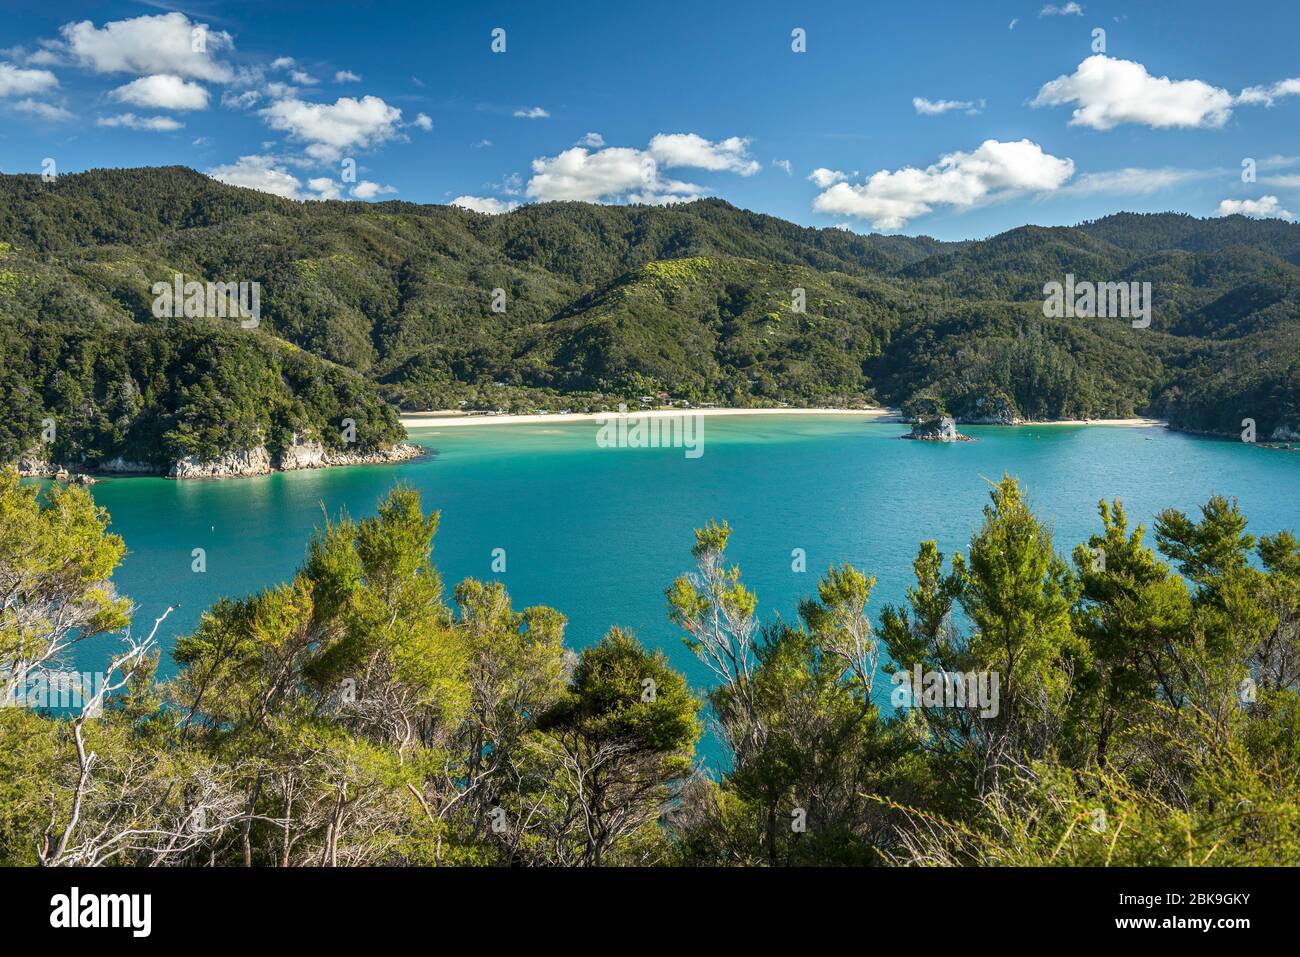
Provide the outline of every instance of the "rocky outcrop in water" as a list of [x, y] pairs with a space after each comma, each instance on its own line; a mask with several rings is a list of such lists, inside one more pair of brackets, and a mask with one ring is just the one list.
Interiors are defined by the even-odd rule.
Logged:
[[373, 448], [365, 450], [327, 452], [324, 457], [324, 464], [328, 466], [371, 464], [387, 464], [412, 460], [422, 456], [425, 452], [420, 446], [409, 443], [399, 443], [387, 448]]
[[239, 477], [267, 474], [272, 471], [270, 455], [262, 445], [249, 449], [232, 451], [210, 460], [201, 460], [195, 456], [187, 456], [175, 462], [168, 473], [168, 477], [178, 479]]
[[325, 467], [326, 451], [322, 443], [314, 442], [302, 442], [283, 449], [276, 458], [275, 467], [283, 471], [289, 471]]
[[283, 450], [276, 458], [275, 468], [284, 471], [362, 464], [384, 464], [405, 461], [419, 457], [424, 452], [420, 447], [409, 443], [400, 443], [388, 448], [374, 448], [351, 450], [327, 450], [322, 444], [315, 442], [301, 442]]
[[45, 459], [35, 452], [29, 452], [17, 460], [16, 464], [19, 475], [25, 477], [53, 478], [59, 469], [55, 464]]
[[362, 464], [389, 464], [416, 459], [425, 453], [422, 447], [409, 443], [399, 443], [387, 448], [371, 448], [352, 451], [332, 451], [315, 442], [302, 442], [284, 449], [273, 458], [264, 446], [229, 452], [209, 461], [191, 455], [179, 459], [167, 471], [148, 463], [128, 460], [120, 456], [101, 463], [92, 469], [84, 466], [67, 467], [44, 459], [37, 450], [17, 459], [19, 476], [72, 481], [82, 484], [95, 484], [91, 473], [111, 475], [163, 475], [175, 479], [203, 479], [245, 477], [268, 474], [274, 471], [287, 471]]
[[954, 420], [948, 416], [942, 418], [922, 420], [914, 424], [910, 433], [900, 438], [920, 441], [939, 442], [956, 442], [973, 441], [970, 437], [964, 435], [957, 431]]

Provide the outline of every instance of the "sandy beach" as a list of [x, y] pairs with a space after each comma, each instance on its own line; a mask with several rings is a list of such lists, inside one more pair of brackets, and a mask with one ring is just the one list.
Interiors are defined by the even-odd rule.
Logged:
[[[419, 429], [467, 426], [548, 424], [595, 421], [601, 416], [615, 413], [502, 414], [498, 415], [470, 414], [457, 410], [436, 411], [400, 414], [401, 425], [409, 429]], [[689, 414], [706, 416], [793, 415], [833, 415], [854, 416], [880, 422], [903, 422], [898, 409], [874, 407], [862, 409], [768, 408], [729, 409], [725, 408], [646, 410], [629, 410], [628, 415], [663, 417]], [[1163, 426], [1165, 422], [1153, 418], [1134, 417], [1118, 419], [1062, 420], [1017, 423], [1021, 425], [1042, 425], [1144, 427]]]
[[1167, 422], [1158, 419], [1141, 417], [1114, 419], [1064, 420], [1039, 421], [1018, 423], [1019, 425], [1048, 426], [1058, 426], [1062, 425], [1075, 426], [1106, 426], [1129, 427], [1161, 427], [1166, 426]]
[[[407, 428], [437, 428], [459, 426], [545, 424], [594, 421], [603, 416], [619, 413], [580, 413], [472, 415], [457, 411], [445, 410], [420, 413], [401, 413], [400, 423]], [[687, 414], [709, 416], [777, 415], [846, 415], [881, 421], [901, 421], [898, 410], [879, 408], [855, 409], [816, 409], [806, 408], [742, 409], [707, 408], [699, 409], [629, 410], [627, 414], [659, 418]]]

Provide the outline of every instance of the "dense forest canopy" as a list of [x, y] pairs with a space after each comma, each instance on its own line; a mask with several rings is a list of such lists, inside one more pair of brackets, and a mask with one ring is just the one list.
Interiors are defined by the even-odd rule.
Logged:
[[[807, 228], [709, 199], [668, 207], [544, 203], [494, 217], [454, 207], [403, 203], [298, 202], [221, 184], [186, 168], [90, 171], [45, 182], [38, 176], [0, 176], [0, 396], [12, 413], [0, 426], [0, 460], [28, 452], [47, 416], [60, 425], [54, 455], [66, 461], [213, 455], [259, 439], [273, 449], [303, 432], [331, 443], [341, 411], [369, 426], [364, 443], [387, 444], [402, 434], [386, 403], [402, 408], [601, 409], [642, 396], [735, 406], [887, 403], [915, 412], [938, 408], [967, 419], [1163, 416], [1178, 428], [1237, 435], [1244, 417], [1255, 419], [1261, 439], [1300, 430], [1300, 225], [1273, 220], [1122, 214], [1068, 228], [1022, 227], [983, 241], [962, 243]], [[201, 281], [260, 283], [263, 304], [258, 327], [155, 316], [151, 287], [178, 274]], [[1043, 286], [1069, 275], [1093, 282], [1151, 282], [1154, 305], [1150, 328], [1133, 328], [1125, 318], [1044, 318]]]

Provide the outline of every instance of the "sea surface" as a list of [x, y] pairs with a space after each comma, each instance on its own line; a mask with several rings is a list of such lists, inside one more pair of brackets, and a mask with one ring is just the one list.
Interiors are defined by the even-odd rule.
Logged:
[[[442, 517], [433, 555], [448, 590], [467, 576], [504, 581], [517, 607], [549, 604], [568, 616], [567, 641], [576, 649], [595, 642], [614, 624], [630, 628], [702, 688], [709, 678], [667, 618], [664, 590], [691, 562], [692, 530], [713, 518], [734, 527], [729, 556], [758, 595], [760, 618], [794, 617], [800, 597], [810, 594], [829, 563], [850, 562], [878, 577], [870, 608], [903, 600], [919, 541], [934, 537], [946, 555], [965, 547], [979, 524], [992, 482], [1007, 472], [1019, 478], [1063, 555], [1099, 528], [1099, 499], [1122, 498], [1132, 523], [1145, 523], [1151, 541], [1155, 514], [1168, 506], [1193, 511], [1216, 492], [1237, 498], [1255, 533], [1300, 529], [1300, 453], [1183, 435], [1158, 427], [1058, 426], [964, 427], [976, 441], [947, 445], [899, 440], [906, 426], [843, 415], [706, 417], [702, 455], [688, 458], [683, 448], [600, 448], [595, 422], [412, 429], [412, 439], [431, 453], [421, 460], [395, 465], [359, 466], [218, 481], [123, 478], [103, 480], [91, 489], [129, 549], [114, 581], [138, 605], [137, 630], [145, 631], [166, 606], [180, 604], [159, 632], [165, 652], [217, 597], [241, 595], [291, 578], [304, 556], [304, 545], [327, 513], [367, 517], [396, 482], [411, 484]], [[102, 667], [110, 641], [89, 641], [76, 659], [83, 671]], [[804, 549], [807, 572], [792, 571], [794, 549]], [[196, 547], [206, 554], [206, 572], [191, 570]], [[492, 571], [496, 549], [504, 549], [505, 572]], [[165, 653], [161, 673], [175, 673]]]

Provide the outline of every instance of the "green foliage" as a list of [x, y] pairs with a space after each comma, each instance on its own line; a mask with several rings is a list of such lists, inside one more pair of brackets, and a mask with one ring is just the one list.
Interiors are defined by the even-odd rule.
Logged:
[[[274, 452], [303, 432], [335, 446], [342, 417], [356, 419], [362, 445], [387, 445], [402, 434], [382, 399], [405, 408], [602, 410], [642, 396], [738, 406], [892, 403], [915, 415], [951, 414], [960, 419], [1117, 417], [1144, 413], [1165, 416], [1178, 428], [1236, 436], [1249, 416], [1264, 440], [1300, 427], [1300, 225], [1244, 219], [1121, 214], [1071, 228], [1023, 227], [978, 243], [803, 228], [712, 200], [662, 207], [547, 203], [492, 217], [457, 208], [406, 204], [300, 203], [220, 184], [186, 169], [95, 170], [44, 183], [37, 176], [0, 176], [0, 234], [7, 237], [0, 274], [0, 398], [16, 413], [0, 425], [0, 459], [12, 460], [34, 446], [44, 414], [56, 418], [62, 435], [53, 452], [70, 463], [116, 457], [155, 462], [180, 454], [214, 455], [261, 437]], [[258, 281], [264, 317], [256, 332], [152, 317], [150, 287], [178, 272], [200, 279]], [[1070, 272], [1082, 280], [1151, 282], [1155, 298], [1152, 328], [1135, 330], [1125, 319], [1047, 319], [1042, 312], [1043, 285]], [[506, 311], [492, 311], [493, 289], [506, 292]], [[795, 312], [794, 289], [804, 290], [805, 309]]]

